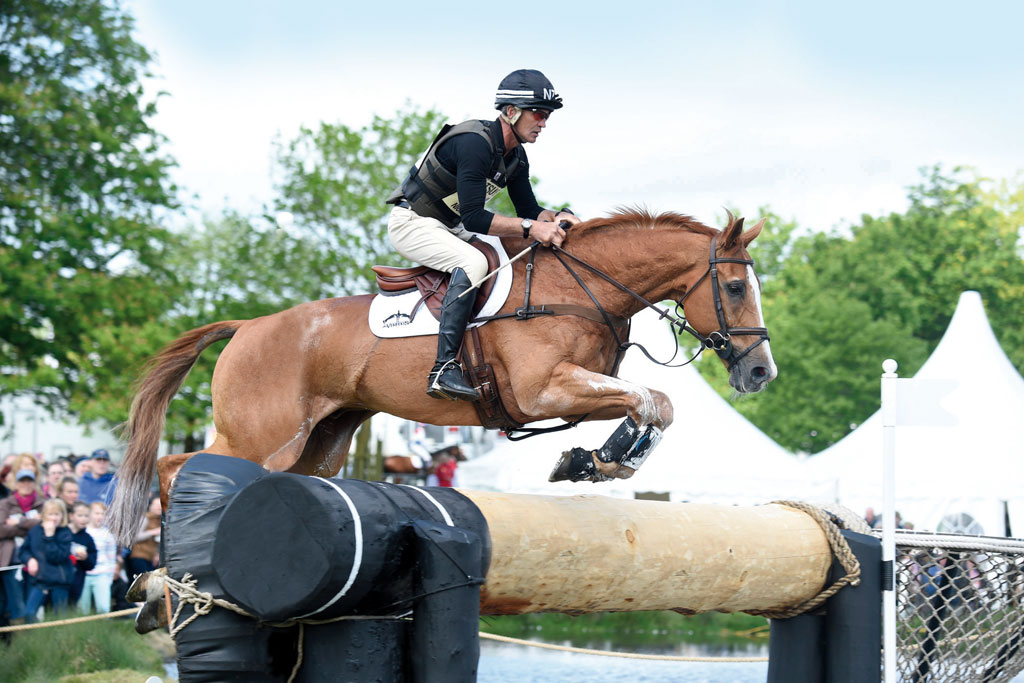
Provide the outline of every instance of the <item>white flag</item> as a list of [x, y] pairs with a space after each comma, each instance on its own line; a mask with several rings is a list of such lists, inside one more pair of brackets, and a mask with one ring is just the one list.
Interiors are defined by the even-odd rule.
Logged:
[[943, 409], [941, 402], [958, 387], [959, 382], [955, 380], [935, 380], [901, 378], [897, 381], [896, 404], [897, 402], [896, 425], [923, 426], [955, 426], [958, 422], [957, 417]]

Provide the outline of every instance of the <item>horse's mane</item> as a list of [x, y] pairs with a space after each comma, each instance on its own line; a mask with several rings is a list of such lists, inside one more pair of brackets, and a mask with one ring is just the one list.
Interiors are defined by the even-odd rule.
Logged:
[[620, 207], [608, 216], [588, 220], [571, 228], [566, 236], [574, 241], [597, 230], [612, 229], [626, 230], [651, 229], [658, 227], [667, 227], [709, 236], [718, 233], [717, 229], [705, 225], [690, 216], [674, 212], [666, 212], [655, 215], [645, 208], [639, 207]]

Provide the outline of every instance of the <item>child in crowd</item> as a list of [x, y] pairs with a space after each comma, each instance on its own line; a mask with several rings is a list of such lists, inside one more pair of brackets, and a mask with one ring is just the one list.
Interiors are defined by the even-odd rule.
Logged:
[[34, 622], [38, 611], [48, 594], [52, 606], [56, 612], [61, 612], [66, 608], [70, 589], [74, 576], [74, 570], [71, 560], [72, 533], [67, 527], [67, 513], [63, 502], [58, 499], [48, 499], [43, 504], [41, 513], [42, 522], [29, 531], [23, 544], [19, 550], [19, 557], [28, 575], [35, 578], [26, 600], [25, 615], [27, 621]]
[[87, 571], [83, 588], [78, 604], [79, 610], [83, 612], [89, 612], [91, 600], [97, 613], [109, 613], [111, 608], [111, 587], [117, 568], [117, 544], [112, 534], [105, 526], [106, 505], [102, 502], [94, 502], [90, 506], [88, 533], [93, 539], [97, 552], [95, 567]]
[[72, 534], [71, 556], [74, 567], [74, 577], [69, 595], [69, 604], [77, 605], [81, 596], [87, 571], [95, 567], [97, 560], [97, 548], [92, 537], [87, 531], [90, 518], [90, 506], [84, 502], [78, 501], [72, 505], [68, 526]]

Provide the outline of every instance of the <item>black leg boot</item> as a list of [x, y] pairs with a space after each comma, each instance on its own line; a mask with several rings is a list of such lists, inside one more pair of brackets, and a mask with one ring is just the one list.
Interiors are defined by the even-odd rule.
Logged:
[[455, 358], [466, 330], [466, 325], [471, 315], [474, 298], [472, 294], [459, 298], [460, 294], [470, 288], [471, 283], [465, 272], [457, 267], [451, 274], [448, 289], [443, 300], [439, 326], [437, 359], [428, 379], [428, 387], [427, 394], [432, 397], [453, 400], [477, 401], [480, 397], [478, 390], [467, 383], [463, 376], [462, 368]]

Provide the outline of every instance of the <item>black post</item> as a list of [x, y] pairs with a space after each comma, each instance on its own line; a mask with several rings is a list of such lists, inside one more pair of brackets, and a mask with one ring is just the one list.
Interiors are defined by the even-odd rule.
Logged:
[[[843, 535], [861, 565], [860, 585], [844, 587], [826, 602], [823, 615], [806, 614], [788, 619], [772, 619], [770, 629], [768, 683], [877, 683], [881, 681], [882, 607], [881, 541], [876, 537], [844, 530]], [[827, 580], [828, 586], [846, 574], [839, 561], [834, 561]]]
[[479, 614], [480, 586], [483, 582], [482, 559], [482, 545], [478, 535], [466, 529], [418, 520], [411, 524], [416, 535], [417, 583], [418, 596], [414, 610], [410, 664], [413, 683], [472, 683], [476, 681], [479, 652]]
[[825, 617], [817, 614], [804, 614], [788, 619], [771, 619], [770, 624], [768, 683], [821, 683], [824, 679], [825, 663], [824, 659]]
[[[843, 535], [860, 564], [861, 570], [860, 584], [856, 586], [845, 586], [826, 603], [826, 681], [840, 683], [877, 683], [881, 681], [882, 612], [882, 562], [881, 541], [874, 536], [843, 530]], [[846, 573], [836, 560], [828, 576], [830, 584]]]
[[408, 622], [395, 620], [347, 620], [333, 623], [304, 627], [303, 659], [295, 683], [405, 683], [409, 680], [406, 674], [407, 642]]

